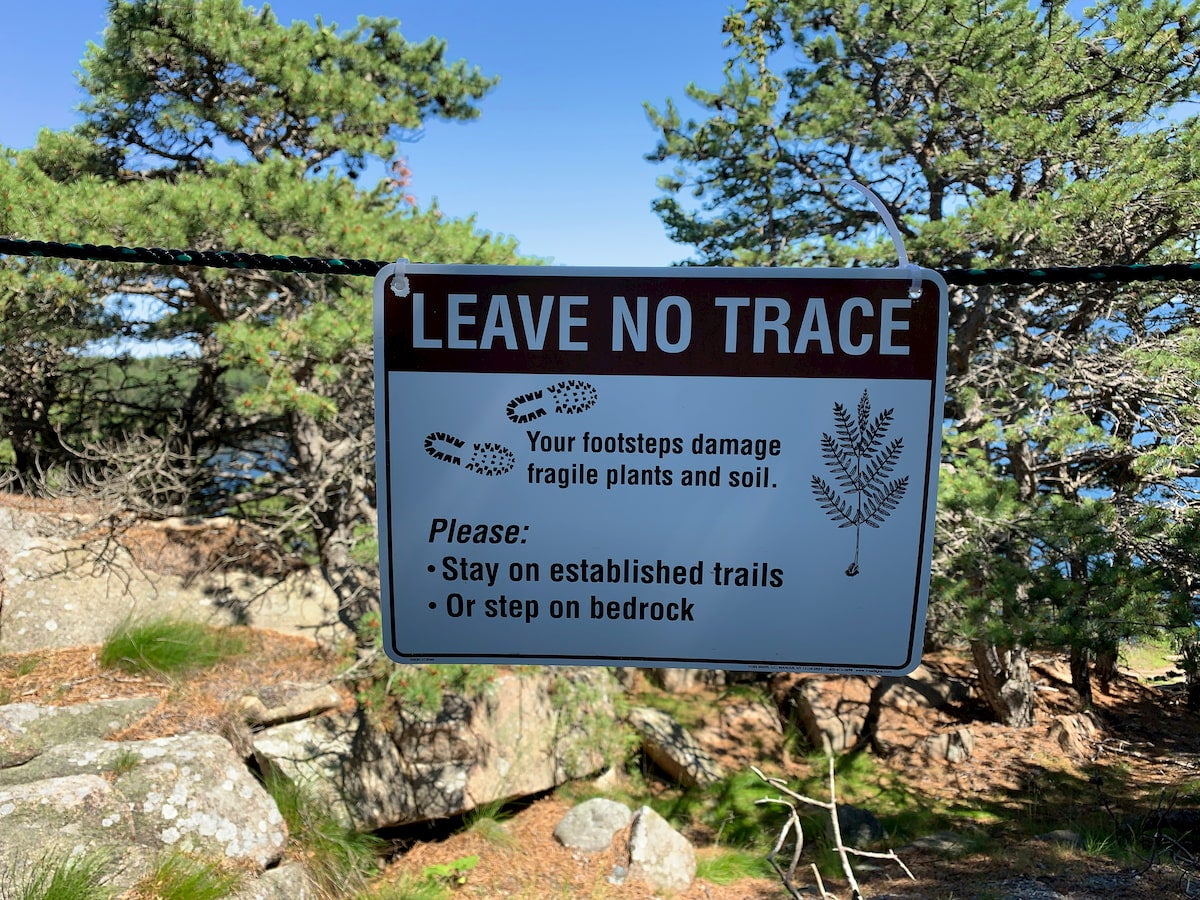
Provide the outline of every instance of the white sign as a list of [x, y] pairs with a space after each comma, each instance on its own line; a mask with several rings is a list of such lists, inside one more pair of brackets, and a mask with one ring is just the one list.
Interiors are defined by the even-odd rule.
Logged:
[[922, 295], [910, 297], [911, 274], [894, 270], [600, 269], [410, 265], [410, 295], [396, 296], [389, 266], [375, 280], [378, 489], [385, 650], [395, 661], [616, 665], [904, 674], [919, 664], [929, 578], [942, 415], [947, 306], [945, 282], [933, 271], [921, 270]]

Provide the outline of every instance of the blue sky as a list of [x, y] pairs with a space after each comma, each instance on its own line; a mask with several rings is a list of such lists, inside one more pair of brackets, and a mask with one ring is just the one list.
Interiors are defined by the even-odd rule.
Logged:
[[[731, 0], [610, 0], [601, 4], [566, 0], [281, 0], [270, 5], [281, 20], [321, 18], [347, 27], [360, 15], [398, 17], [405, 37], [416, 42], [434, 34], [447, 40], [450, 59], [464, 58], [502, 81], [482, 102], [482, 118], [468, 124], [432, 122], [420, 140], [405, 147], [414, 176], [412, 191], [423, 206], [435, 197], [447, 215], [477, 215], [479, 228], [516, 237], [523, 251], [566, 265], [657, 266], [685, 259], [689, 249], [670, 242], [649, 206], [658, 193], [654, 180], [667, 169], [643, 160], [657, 140], [641, 106], [644, 100], [661, 107], [669, 96], [680, 102], [689, 81], [716, 88], [725, 56], [721, 24]], [[46, 0], [9, 4], [0, 41], [0, 146], [29, 147], [41, 127], [66, 128], [75, 122], [83, 95], [74, 77], [88, 41], [99, 41], [105, 22], [106, 0]]]

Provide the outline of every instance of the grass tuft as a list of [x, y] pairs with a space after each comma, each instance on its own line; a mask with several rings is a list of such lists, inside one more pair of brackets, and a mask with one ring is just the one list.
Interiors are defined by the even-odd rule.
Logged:
[[223, 869], [219, 864], [195, 858], [174, 851], [163, 855], [157, 861], [152, 872], [140, 881], [135, 890], [135, 895], [158, 900], [219, 900], [228, 896], [241, 883], [241, 875]]
[[465, 830], [477, 835], [495, 846], [512, 848], [516, 845], [517, 839], [505, 823], [511, 817], [511, 813], [506, 810], [503, 801], [493, 801], [475, 808], [467, 813], [464, 818]]
[[100, 666], [107, 668], [118, 668], [131, 673], [171, 674], [209, 667], [245, 652], [246, 644], [241, 636], [227, 629], [214, 629], [197, 622], [162, 616], [138, 621], [127, 621], [113, 630], [103, 644], [99, 656]]
[[57, 858], [49, 854], [28, 866], [27, 874], [11, 871], [4, 883], [0, 883], [0, 900], [105, 900], [113, 895], [114, 891], [105, 885], [104, 870], [108, 859], [99, 853]]
[[748, 878], [766, 878], [773, 879], [777, 876], [763, 854], [740, 850], [723, 849], [714, 853], [700, 855], [697, 860], [696, 877], [721, 885], [727, 885]]
[[137, 768], [145, 761], [141, 754], [131, 748], [123, 747], [109, 761], [107, 770], [114, 778], [127, 774]]
[[369, 891], [359, 895], [357, 900], [446, 900], [466, 884], [469, 872], [479, 863], [479, 857], [472, 855], [455, 859], [448, 863], [431, 865], [424, 868], [420, 876], [406, 875], [392, 882], [379, 884]]
[[275, 770], [268, 770], [263, 785], [274, 800], [287, 825], [290, 836], [314, 881], [329, 897], [344, 896], [347, 889], [361, 891], [366, 889], [367, 881], [378, 869], [378, 858], [384, 843], [373, 835], [359, 833], [336, 817], [317, 797], [310, 787], [292, 780]]
[[669, 794], [649, 798], [649, 805], [675, 825], [684, 829], [698, 823], [711, 833], [714, 845], [766, 854], [787, 817], [782, 807], [774, 805], [760, 805], [757, 801], [771, 792], [753, 772], [737, 772], [703, 789], [693, 788], [673, 796]]
[[451, 888], [417, 875], [404, 875], [395, 881], [378, 885], [369, 891], [358, 895], [357, 900], [450, 900]]

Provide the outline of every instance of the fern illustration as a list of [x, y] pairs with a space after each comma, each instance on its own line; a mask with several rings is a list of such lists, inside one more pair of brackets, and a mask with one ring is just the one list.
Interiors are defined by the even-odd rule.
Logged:
[[894, 410], [887, 407], [872, 419], [869, 393], [865, 389], [853, 415], [840, 403], [834, 403], [835, 435], [823, 433], [821, 438], [822, 456], [832, 475], [832, 484], [817, 475], [812, 476], [811, 485], [818, 504], [840, 528], [855, 528], [855, 558], [845, 571], [846, 576], [858, 575], [862, 526], [878, 528], [897, 507], [908, 489], [909, 477], [905, 476], [889, 480], [903, 451], [903, 439], [899, 437], [885, 442], [885, 436], [893, 421]]

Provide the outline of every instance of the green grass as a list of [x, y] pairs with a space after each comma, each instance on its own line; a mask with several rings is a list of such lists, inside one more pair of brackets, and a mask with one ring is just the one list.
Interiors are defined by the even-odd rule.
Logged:
[[101, 646], [99, 664], [106, 668], [118, 668], [128, 672], [168, 675], [209, 667], [245, 652], [246, 646], [244, 639], [232, 630], [211, 628], [200, 623], [166, 616], [134, 621], [128, 621], [116, 627]]
[[649, 806], [677, 827], [683, 829], [698, 825], [711, 834], [711, 842], [718, 846], [766, 855], [788, 815], [784, 807], [773, 805], [759, 805], [756, 801], [776, 793], [751, 772], [738, 772], [704, 788], [664, 794], [649, 799]]
[[424, 868], [420, 876], [405, 875], [393, 882], [377, 884], [371, 890], [359, 894], [356, 900], [449, 900], [453, 893], [466, 884], [471, 870], [479, 863], [479, 857], [472, 855], [453, 860], [448, 863], [431, 865]]
[[[661, 792], [648, 802], [679, 829], [700, 833], [700, 844], [711, 848], [712, 856], [702, 855], [704, 866], [712, 872], [703, 877], [721, 884], [743, 877], [775, 877], [766, 860], [790, 813], [785, 805], [757, 801], [780, 797], [780, 792], [751, 772], [737, 772], [702, 790]], [[884, 827], [886, 846], [900, 846], [918, 837], [942, 830], [961, 831], [965, 823], [973, 822], [979, 810], [973, 807], [948, 807], [908, 788], [899, 776], [893, 774], [868, 755], [844, 756], [837, 761], [835, 774], [838, 802], [856, 805], [875, 813]], [[805, 834], [805, 859], [817, 863], [823, 873], [839, 878], [840, 862], [826, 840], [829, 815], [825, 809], [796, 805]], [[828, 762], [823, 756], [813, 756], [806, 777], [787, 779], [787, 788], [821, 801], [828, 798]], [[790, 853], [790, 841], [784, 853]]]
[[118, 777], [129, 773], [142, 764], [145, 760], [138, 752], [125, 746], [117, 752], [108, 763], [107, 771]]
[[[898, 773], [890, 772], [874, 757], [864, 754], [843, 755], [836, 760], [835, 781], [838, 802], [862, 807], [873, 813], [883, 825], [889, 843], [899, 845], [937, 831], [959, 829], [965, 821], [979, 822], [984, 813], [977, 806], [965, 805], [946, 806], [942, 802], [913, 791]], [[819, 800], [828, 800], [828, 761], [822, 754], [809, 757], [809, 776], [787, 785], [793, 790]], [[820, 813], [822, 831], [829, 814], [815, 808], [812, 813]]]
[[393, 882], [379, 885], [367, 892], [359, 894], [355, 900], [451, 900], [451, 888], [425, 878], [411, 875], [405, 875]]
[[685, 729], [694, 730], [701, 725], [708, 710], [704, 704], [696, 702], [696, 698], [692, 696], [671, 694], [655, 688], [636, 693], [629, 701], [631, 706], [642, 706], [652, 708], [668, 714]]
[[107, 858], [99, 854], [86, 854], [78, 856], [44, 856], [18, 872], [14, 870], [7, 873], [6, 884], [0, 884], [0, 900], [104, 900], [113, 896], [114, 891], [104, 884]]
[[264, 780], [264, 786], [275, 802], [288, 827], [290, 838], [317, 885], [331, 896], [344, 896], [346, 890], [365, 890], [368, 879], [378, 870], [378, 857], [384, 842], [371, 835], [358, 833], [337, 818], [316, 796], [308, 786], [298, 783], [275, 771], [269, 771]]
[[767, 861], [764, 854], [741, 850], [724, 849], [712, 854], [702, 855], [698, 857], [696, 876], [719, 885], [727, 885], [748, 878], [775, 878], [776, 874]]
[[[1180, 668], [1177, 663], [1178, 649], [1170, 635], [1165, 635], [1159, 638], [1145, 637], [1123, 644], [1120, 651], [1120, 663], [1136, 672], [1152, 672], [1167, 671]], [[1182, 675], [1172, 680], [1182, 681]], [[1160, 682], [1164, 680], [1160, 677], [1153, 680]]]
[[511, 817], [502, 801], [492, 801], [468, 812], [464, 817], [464, 830], [477, 835], [493, 845], [501, 847], [513, 847], [516, 843], [516, 838], [504, 823]]
[[223, 870], [220, 865], [172, 851], [165, 854], [157, 860], [151, 873], [138, 883], [137, 888], [145, 895], [161, 900], [219, 900], [228, 896], [241, 883], [241, 877], [234, 872]]

